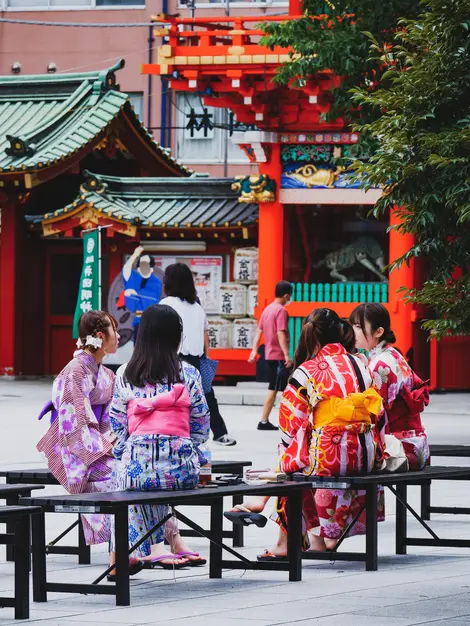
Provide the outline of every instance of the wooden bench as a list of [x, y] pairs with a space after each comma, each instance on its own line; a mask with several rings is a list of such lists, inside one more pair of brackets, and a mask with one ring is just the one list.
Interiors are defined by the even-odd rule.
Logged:
[[29, 574], [30, 552], [29, 548], [30, 542], [30, 516], [34, 514], [41, 515], [41, 508], [36, 506], [0, 506], [0, 522], [7, 523], [10, 528], [6, 533], [0, 533], [0, 543], [14, 548], [14, 596], [0, 596], [0, 607], [14, 607], [15, 619], [29, 619]]
[[[421, 487], [421, 516], [423, 520], [430, 520], [431, 513], [458, 514], [470, 514], [470, 508], [466, 507], [451, 507], [431, 506], [431, 484], [423, 484]], [[470, 458], [470, 445], [434, 444], [436, 445], [430, 445], [431, 459], [435, 457], [445, 457]], [[451, 480], [467, 480], [460, 478], [455, 478]]]
[[[407, 485], [417, 485], [430, 484], [432, 480], [470, 480], [470, 467], [435, 467], [431, 466], [420, 472], [413, 472], [382, 474], [372, 474], [354, 477], [343, 477], [333, 478], [311, 477], [307, 479], [313, 488], [347, 489], [366, 490], [366, 503], [348, 527], [343, 530], [343, 534], [334, 550], [323, 552], [303, 552], [303, 558], [313, 560], [325, 560], [364, 561], [368, 571], [377, 570], [377, 534], [378, 530], [377, 515], [377, 487], [386, 486], [394, 495], [396, 499], [396, 554], [406, 554], [407, 546], [452, 547], [470, 548], [470, 539], [446, 539], [440, 538], [407, 502]], [[346, 537], [348, 532], [359, 518], [365, 509], [366, 513], [366, 549], [365, 553], [355, 552], [342, 552], [338, 550]], [[409, 537], [407, 533], [407, 512], [410, 512], [429, 534], [432, 538], [417, 538]], [[306, 480], [304, 475], [294, 475], [294, 480]]]
[[[117, 606], [128, 606], [130, 602], [128, 555], [147, 538], [173, 514], [182, 522], [200, 535], [210, 539], [209, 564], [209, 578], [222, 578], [222, 568], [288, 571], [290, 581], [301, 581], [302, 507], [302, 491], [311, 488], [310, 483], [290, 482], [255, 485], [242, 484], [181, 491], [175, 491], [94, 493], [23, 499], [22, 504], [41, 506], [43, 514], [34, 516], [32, 529], [33, 549], [33, 599], [38, 602], [46, 602], [48, 591], [74, 593], [115, 595]], [[116, 583], [99, 584], [110, 570], [109, 568], [90, 584], [47, 582], [46, 561], [45, 512], [76, 513], [103, 513], [115, 516]], [[242, 497], [251, 495], [276, 496], [286, 496], [291, 531], [288, 538], [288, 561], [260, 563], [248, 559], [223, 543], [223, 497]], [[206, 531], [175, 508], [154, 528], [129, 549], [128, 542], [128, 506], [138, 504], [166, 504], [172, 507], [184, 505], [211, 506], [210, 530]], [[233, 555], [238, 560], [223, 560], [222, 549]]]
[[[47, 554], [67, 554], [78, 555], [78, 564], [91, 564], [91, 549], [86, 544], [79, 515], [78, 519], [47, 545]], [[39, 485], [60, 485], [48, 468], [40, 468], [38, 469], [26, 469], [0, 470], [0, 477], [4, 477], [8, 485], [26, 482]], [[252, 465], [252, 461], [240, 461], [236, 460], [222, 461], [213, 460], [212, 469], [214, 474], [237, 474], [243, 476], [244, 468]], [[244, 531], [243, 526], [235, 526], [230, 530], [224, 530], [223, 538], [231, 538], [234, 547], [244, 547]], [[75, 546], [57, 545], [59, 541], [71, 532], [76, 526], [78, 530], [78, 544]], [[181, 529], [181, 535], [186, 536], [196, 536], [192, 530]], [[234, 496], [232, 505], [240, 504], [244, 498]], [[12, 549], [7, 549], [7, 561], [13, 561]], [[7, 502], [7, 504], [16, 504], [17, 502]]]

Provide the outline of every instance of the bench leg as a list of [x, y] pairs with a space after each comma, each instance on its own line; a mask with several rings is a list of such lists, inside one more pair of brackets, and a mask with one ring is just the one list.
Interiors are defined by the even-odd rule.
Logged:
[[286, 506], [286, 514], [288, 522], [288, 549], [289, 571], [289, 581], [300, 581], [302, 578], [302, 492], [300, 491], [291, 494], [287, 497]]
[[430, 521], [431, 493], [431, 482], [427, 483], [421, 484], [421, 519]]
[[377, 509], [377, 485], [372, 484], [366, 486], [366, 571], [376, 571], [378, 567], [378, 532]]
[[32, 547], [33, 569], [33, 600], [36, 602], [47, 602], [46, 579], [47, 574], [46, 567], [46, 547], [45, 524], [45, 516], [43, 511], [42, 513], [32, 515]]
[[209, 575], [210, 578], [222, 578], [222, 547], [221, 545], [223, 541], [223, 498], [218, 498], [213, 500], [211, 504], [210, 523], [210, 536], [212, 540], [210, 544], [210, 552]]
[[[244, 547], [244, 525], [233, 524], [233, 547]], [[239, 504], [243, 504], [243, 496], [233, 496], [232, 503], [234, 507]]]
[[79, 515], [78, 534], [78, 560], [79, 564], [85, 564], [87, 565], [91, 563], [91, 551], [90, 546], [86, 545], [81, 517]]
[[[6, 547], [6, 560], [13, 563], [14, 559], [15, 544], [8, 544]], [[6, 505], [13, 506], [18, 505], [19, 498], [19, 494], [11, 494], [5, 498]], [[15, 526], [16, 522], [14, 520], [6, 522], [6, 532], [13, 535], [15, 532]], [[31, 492], [28, 493], [27, 496], [31, 496]]]
[[115, 539], [116, 561], [116, 606], [130, 606], [130, 601], [129, 566], [128, 567], [129, 558], [128, 554], [129, 548], [128, 517], [128, 507], [123, 507], [115, 511]]
[[15, 535], [14, 544], [15, 548], [14, 555], [14, 575], [15, 619], [29, 619], [29, 573], [30, 551], [30, 520], [29, 516], [21, 516], [15, 523]]
[[[407, 533], [407, 510], [404, 504], [407, 500], [407, 484], [396, 484], [396, 491], [398, 496], [396, 499], [396, 554], [403, 555], [407, 553], [406, 539]], [[399, 497], [404, 502], [402, 503], [398, 498]]]

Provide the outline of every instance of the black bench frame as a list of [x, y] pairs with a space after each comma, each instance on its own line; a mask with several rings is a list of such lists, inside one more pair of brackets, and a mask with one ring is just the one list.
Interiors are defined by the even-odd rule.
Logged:
[[14, 597], [6, 596], [0, 596], [0, 606], [14, 608], [15, 619], [29, 619], [29, 606], [30, 598], [29, 594], [30, 534], [30, 516], [34, 514], [41, 515], [41, 507], [7, 506], [0, 506], [0, 522], [8, 524], [10, 528], [4, 533], [0, 533], [0, 544], [14, 547]]
[[[166, 516], [160, 523], [129, 549], [128, 542], [128, 506], [134, 504], [169, 504], [177, 519], [189, 526], [194, 531], [210, 540], [209, 563], [209, 578], [222, 578], [222, 568], [288, 571], [290, 581], [301, 581], [302, 519], [302, 491], [310, 487], [309, 483], [286, 482], [263, 485], [240, 485], [182, 491], [93, 493], [39, 498], [24, 498], [21, 503], [41, 506], [42, 514], [34, 516], [32, 527], [33, 553], [33, 600], [39, 602], [46, 602], [47, 591], [115, 595], [117, 606], [130, 606], [130, 593], [128, 563], [128, 555], [171, 516]], [[99, 585], [111, 568], [107, 568], [92, 584], [58, 583], [47, 582], [46, 559], [45, 512], [91, 513], [95, 512], [115, 515], [116, 583]], [[288, 537], [288, 561], [264, 563], [248, 559], [223, 543], [223, 498], [246, 495], [286, 496], [291, 531]], [[187, 504], [211, 507], [210, 530], [205, 530], [172, 507]], [[235, 556], [237, 560], [223, 560], [222, 549]]]
[[[78, 563], [86, 565], [91, 563], [91, 550], [85, 541], [80, 514], [74, 522], [55, 538], [48, 543], [46, 550], [46, 554], [70, 554], [78, 556]], [[39, 469], [0, 470], [0, 476], [5, 478], [6, 484], [11, 485], [26, 482], [37, 485], [59, 485], [58, 481], [46, 467]], [[243, 476], [244, 468], [252, 465], [252, 461], [214, 461], [212, 467], [214, 474], [237, 474]], [[223, 531], [223, 537], [231, 539], [233, 547], [244, 547], [244, 531], [243, 526], [234, 525], [233, 529]], [[69, 534], [76, 527], [78, 531], [77, 546], [57, 545], [59, 541]], [[192, 529], [179, 529], [182, 536], [190, 537], [199, 536]], [[14, 561], [13, 546], [7, 546], [7, 561]], [[233, 496], [233, 506], [242, 503], [243, 497]], [[18, 504], [18, 499], [10, 501], [7, 500], [7, 504]]]
[[[12, 485], [8, 484], [0, 484], [0, 500], [5, 500], [7, 506], [18, 506], [20, 497], [29, 497], [34, 489], [35, 490], [43, 489], [45, 486], [33, 483], [27, 484], [21, 483]], [[15, 548], [12, 541], [6, 544], [6, 560], [12, 562], [14, 561], [14, 552]], [[14, 534], [15, 522], [8, 520], [6, 522], [6, 530], [8, 534]]]
[[[466, 507], [453, 507], [431, 506], [431, 483], [421, 485], [421, 516], [423, 520], [430, 520], [431, 513], [450, 514], [457, 514], [470, 515], [470, 508]], [[430, 445], [431, 459], [435, 457], [445, 457], [470, 458], [470, 445], [436, 444], [438, 445]], [[455, 478], [451, 480], [467, 480], [464, 478]]]
[[[429, 467], [420, 472], [414, 472], [383, 474], [372, 474], [354, 477], [334, 478], [311, 477], [307, 479], [313, 488], [352, 489], [366, 491], [366, 504], [358, 513], [349, 526], [345, 528], [334, 550], [329, 550], [325, 552], [303, 552], [302, 558], [310, 560], [347, 561], [365, 561], [367, 571], [377, 570], [377, 545], [378, 533], [377, 510], [377, 491], [380, 486], [386, 486], [394, 495], [396, 499], [396, 554], [406, 554], [407, 546], [454, 547], [470, 548], [470, 539], [441, 539], [407, 502], [407, 485], [429, 485], [433, 479], [444, 480], [470, 480], [470, 468], [458, 467]], [[356, 552], [341, 552], [337, 550], [347, 536], [348, 532], [360, 517], [366, 509], [366, 553]], [[407, 533], [407, 512], [411, 513], [432, 538], [419, 538], [409, 537]], [[305, 480], [303, 475], [294, 475], [294, 479]]]

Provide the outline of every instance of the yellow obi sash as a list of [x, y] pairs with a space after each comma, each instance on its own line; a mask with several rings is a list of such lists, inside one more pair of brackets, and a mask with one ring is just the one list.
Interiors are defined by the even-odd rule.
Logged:
[[321, 401], [316, 405], [313, 411], [313, 427], [317, 429], [327, 426], [339, 426], [344, 427], [355, 423], [370, 424], [372, 423], [371, 415], [375, 417], [379, 415], [382, 404], [382, 398], [374, 388], [370, 388], [365, 391], [360, 393], [351, 393], [345, 398], [331, 397]]

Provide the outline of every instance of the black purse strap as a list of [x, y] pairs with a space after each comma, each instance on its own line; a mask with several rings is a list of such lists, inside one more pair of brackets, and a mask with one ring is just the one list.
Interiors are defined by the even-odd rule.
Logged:
[[353, 367], [358, 380], [360, 391], [363, 392], [366, 390], [365, 382], [359, 367], [356, 360], [353, 355], [352, 355], [348, 353], [347, 355]]

